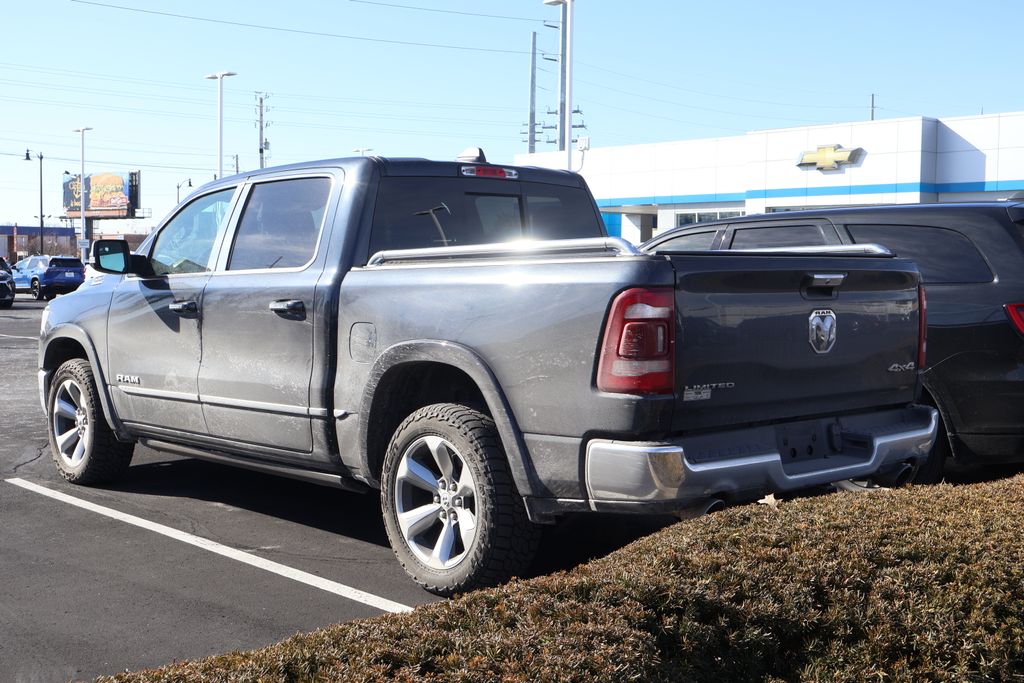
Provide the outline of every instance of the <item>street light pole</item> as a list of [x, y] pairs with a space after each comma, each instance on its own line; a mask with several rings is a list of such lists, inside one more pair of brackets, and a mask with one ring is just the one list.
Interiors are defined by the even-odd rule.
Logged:
[[572, 171], [572, 76], [573, 0], [542, 0], [547, 5], [563, 5], [562, 38], [563, 49], [561, 71], [564, 75], [562, 82], [562, 90], [564, 94], [564, 102], [561, 107], [562, 123], [562, 131], [565, 135], [566, 169]]
[[236, 72], [228, 71], [221, 71], [205, 76], [206, 79], [218, 81], [218, 111], [217, 115], [218, 121], [218, 179], [223, 177], [223, 80], [225, 77], [238, 75]]
[[[39, 161], [39, 217], [40, 221], [39, 226], [40, 229], [39, 238], [40, 251], [44, 251], [43, 246], [43, 230], [44, 226], [43, 211], [43, 156], [41, 152], [35, 152]], [[26, 149], [25, 160], [31, 162], [31, 150]]]
[[82, 224], [82, 239], [84, 243], [80, 250], [80, 256], [83, 263], [87, 263], [91, 241], [91, 230], [86, 218], [86, 187], [85, 164], [85, 132], [93, 129], [91, 127], [83, 127], [78, 129], [74, 129], [73, 132], [80, 133], [81, 137], [80, 162], [80, 212]]
[[190, 188], [193, 187], [192, 183], [190, 178], [176, 184], [177, 192], [177, 202], [180, 203], [180, 188], [185, 185]]

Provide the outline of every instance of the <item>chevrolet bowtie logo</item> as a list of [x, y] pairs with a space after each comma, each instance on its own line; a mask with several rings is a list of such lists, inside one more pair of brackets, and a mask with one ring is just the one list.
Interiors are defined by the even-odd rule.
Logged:
[[835, 170], [844, 164], [856, 163], [862, 151], [862, 148], [844, 149], [839, 145], [827, 145], [825, 146], [818, 146], [815, 152], [803, 152], [797, 165], [803, 168], [815, 167], [819, 170]]

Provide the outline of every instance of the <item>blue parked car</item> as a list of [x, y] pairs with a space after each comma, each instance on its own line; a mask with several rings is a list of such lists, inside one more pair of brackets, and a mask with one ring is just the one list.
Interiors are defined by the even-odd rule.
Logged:
[[25, 258], [15, 264], [12, 272], [17, 291], [28, 291], [37, 300], [49, 299], [58, 294], [73, 292], [84, 280], [84, 266], [79, 258], [71, 257], [38, 255]]

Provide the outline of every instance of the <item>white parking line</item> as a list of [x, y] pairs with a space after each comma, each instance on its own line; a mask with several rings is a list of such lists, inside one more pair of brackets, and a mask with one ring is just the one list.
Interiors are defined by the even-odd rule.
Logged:
[[412, 611], [411, 607], [275, 562], [245, 552], [222, 544], [106, 507], [99, 505], [17, 478], [10, 478], [7, 482], [38, 494], [148, 530], [243, 563], [384, 611], [397, 613]]
[[0, 337], [9, 338], [20, 339], [24, 339], [34, 341], [38, 341], [38, 337], [30, 337], [26, 336], [12, 335], [0, 334]]

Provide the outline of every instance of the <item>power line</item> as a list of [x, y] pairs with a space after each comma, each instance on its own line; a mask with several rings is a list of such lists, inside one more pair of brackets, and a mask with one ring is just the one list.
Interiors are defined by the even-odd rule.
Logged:
[[861, 106], [849, 105], [823, 105], [772, 101], [719, 94], [687, 88], [676, 85], [638, 77], [587, 63], [578, 62], [583, 66], [626, 78], [632, 81], [637, 81], [694, 94], [742, 102], [778, 106], [787, 106], [803, 108], [824, 109], [845, 109], [852, 110], [861, 108]]
[[663, 99], [610, 87], [605, 84], [579, 79], [574, 79], [579, 83], [597, 86], [603, 90], [610, 91], [677, 107], [747, 118], [777, 121], [786, 121], [804, 123], [819, 123], [813, 119], [802, 119], [785, 117], [758, 115], [745, 112], [738, 112], [694, 105]]
[[[448, 109], [470, 109], [484, 111], [519, 111], [519, 107], [499, 107], [465, 103], [428, 103], [415, 101], [344, 97], [285, 92], [275, 93], [275, 97], [290, 97], [329, 102], [339, 102], [362, 103], [378, 106], [395, 106], [406, 107], [411, 106]], [[155, 80], [119, 77], [110, 75], [99, 75], [94, 72], [84, 72], [61, 69], [49, 69], [9, 63], [0, 63], [0, 67], [16, 70], [22, 70], [30, 72], [72, 76], [79, 78], [115, 81], [129, 83], [138, 83], [191, 90], [206, 93], [208, 89]], [[250, 95], [251, 91], [239, 89], [225, 88], [225, 93]], [[50, 89], [67, 89], [73, 86], [46, 85]], [[104, 91], [115, 95], [126, 96], [122, 91]], [[243, 107], [247, 108], [251, 105], [237, 105], [226, 103], [226, 106]], [[35, 82], [27, 85], [38, 87], [42, 84]], [[206, 100], [187, 100], [199, 104]], [[138, 93], [134, 93], [130, 96], [137, 99]], [[88, 92], [99, 92], [90, 88]]]
[[541, 23], [545, 23], [546, 20], [521, 17], [488, 14], [430, 8], [379, 2], [371, 0], [350, 0], [351, 2], [395, 8], [441, 13], [499, 19]]
[[312, 36], [386, 44], [466, 51], [506, 54], [528, 54], [522, 50], [511, 50], [503, 49], [395, 40], [324, 32], [280, 27], [217, 19], [123, 6], [97, 2], [89, 0], [70, 0], [75, 3], [144, 14], [239, 27]]

